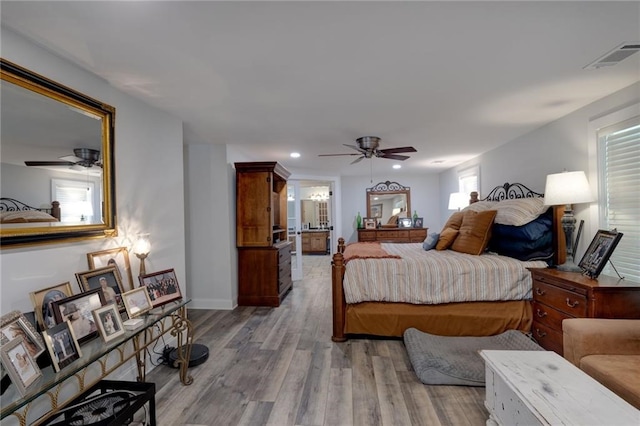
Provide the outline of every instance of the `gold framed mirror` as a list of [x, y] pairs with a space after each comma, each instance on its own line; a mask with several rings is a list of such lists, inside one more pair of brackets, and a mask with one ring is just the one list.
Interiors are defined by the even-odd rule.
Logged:
[[116, 234], [114, 135], [115, 108], [96, 100], [17, 65], [0, 58], [1, 137], [0, 142], [0, 241], [2, 248], [111, 236]]
[[367, 204], [367, 218], [374, 218], [382, 225], [391, 226], [397, 224], [397, 219], [404, 217], [411, 218], [410, 189], [396, 182], [385, 181], [387, 182], [381, 182], [366, 190]]

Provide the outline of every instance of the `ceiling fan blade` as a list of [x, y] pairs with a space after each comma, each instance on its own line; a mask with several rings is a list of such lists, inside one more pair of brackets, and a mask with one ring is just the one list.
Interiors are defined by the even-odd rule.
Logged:
[[381, 152], [385, 154], [405, 153], [410, 152], [417, 152], [415, 148], [411, 147], [407, 146], [409, 147], [400, 147], [378, 150]]
[[410, 158], [409, 156], [400, 155], [390, 154], [385, 154], [377, 156], [380, 158], [390, 159], [403, 161]]
[[349, 156], [360, 155], [362, 154], [354, 153], [347, 153], [345, 154], [321, 154], [317, 155], [320, 157], [333, 156]]
[[352, 165], [357, 163], [364, 159], [366, 157], [362, 156], [358, 158], [349, 164], [353, 164]]
[[347, 144], [343, 144], [343, 145], [351, 148], [356, 150], [357, 151], [362, 152], [367, 151], [362, 149], [358, 146], [351, 145]]
[[25, 165], [28, 166], [71, 166], [75, 164], [75, 162], [61, 161], [25, 161]]

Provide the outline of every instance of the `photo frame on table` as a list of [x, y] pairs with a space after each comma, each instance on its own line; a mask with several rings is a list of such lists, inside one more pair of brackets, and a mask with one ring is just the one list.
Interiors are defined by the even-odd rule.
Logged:
[[365, 229], [376, 229], [377, 227], [377, 220], [374, 218], [364, 218], [363, 220], [363, 224]]
[[398, 221], [398, 227], [403, 228], [411, 228], [413, 225], [413, 219], [411, 218], [399, 218]]
[[165, 270], [144, 275], [139, 276], [140, 286], [146, 289], [152, 304], [153, 309], [174, 301], [182, 299], [181, 291], [176, 276], [174, 268]]
[[371, 213], [372, 217], [377, 218], [382, 218], [383, 208], [383, 204], [379, 203], [381, 204], [372, 204], [371, 207]]
[[115, 304], [110, 304], [93, 310], [92, 312], [95, 323], [100, 334], [104, 342], [108, 342], [124, 334], [125, 330], [119, 313]]
[[125, 307], [122, 300], [122, 295], [124, 291], [120, 274], [117, 268], [113, 266], [104, 267], [74, 274], [82, 292], [98, 288], [102, 289], [103, 294], [106, 304], [114, 303], [118, 306], [119, 312], [125, 312]]
[[0, 345], [4, 345], [17, 338], [22, 338], [30, 356], [35, 360], [42, 353], [46, 350], [45, 344], [40, 335], [31, 322], [21, 312], [16, 310], [8, 313], [0, 318]]
[[623, 235], [621, 232], [604, 230], [598, 230], [578, 265], [582, 269], [584, 274], [592, 278], [597, 278], [609, 259], [615, 248]]
[[127, 247], [119, 247], [117, 248], [109, 249], [96, 252], [87, 253], [87, 257], [89, 268], [92, 270], [110, 266], [114, 266], [117, 268], [122, 281], [123, 287], [129, 290], [134, 288], [134, 283], [130, 263], [129, 253]]
[[[54, 301], [52, 305], [57, 324], [68, 320], [73, 330], [78, 343], [81, 344], [96, 337], [98, 333], [98, 328], [93, 317], [92, 311], [105, 305], [105, 299], [101, 288], [97, 288], [60, 300]], [[110, 305], [117, 306], [115, 304]]]
[[423, 218], [419, 217], [414, 219], [413, 220], [413, 227], [416, 228], [423, 228], [423, 223], [424, 225]]
[[2, 345], [0, 352], [0, 356], [3, 365], [12, 382], [16, 387], [21, 395], [25, 395], [29, 387], [41, 377], [42, 373], [36, 362], [30, 355], [23, 339], [20, 337]]
[[51, 358], [54, 371], [58, 372], [65, 367], [82, 357], [82, 353], [72, 328], [68, 321], [64, 321], [42, 332], [44, 340]]
[[126, 311], [130, 319], [132, 319], [145, 313], [152, 309], [152, 303], [146, 288], [140, 287], [133, 290], [123, 293], [122, 297], [125, 305]]
[[70, 296], [73, 294], [71, 286], [69, 282], [65, 282], [60, 284], [29, 293], [34, 309], [35, 315], [41, 330], [45, 330], [55, 325], [56, 324], [52, 309], [52, 301], [59, 300]]

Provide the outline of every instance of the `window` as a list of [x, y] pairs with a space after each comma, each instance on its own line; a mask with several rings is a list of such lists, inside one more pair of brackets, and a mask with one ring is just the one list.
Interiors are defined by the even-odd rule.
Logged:
[[94, 182], [57, 179], [52, 179], [52, 195], [53, 199], [59, 201], [61, 209], [61, 222], [83, 222], [92, 223], [94, 214], [93, 201], [94, 203]]
[[479, 192], [479, 166], [475, 166], [459, 171], [458, 174], [459, 188], [459, 192], [469, 195], [471, 192], [475, 191]]
[[[599, 224], [602, 229], [616, 229], [624, 234], [618, 245], [611, 256], [611, 260], [615, 267], [621, 275], [635, 281], [640, 281], [640, 222], [640, 117], [636, 116], [625, 121], [597, 130], [598, 150], [599, 218]], [[615, 275], [615, 271], [609, 270], [606, 275]]]

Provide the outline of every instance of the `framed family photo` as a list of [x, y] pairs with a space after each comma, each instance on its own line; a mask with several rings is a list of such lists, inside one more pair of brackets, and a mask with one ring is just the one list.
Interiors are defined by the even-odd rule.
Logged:
[[102, 338], [106, 343], [124, 334], [125, 332], [120, 315], [115, 305], [111, 304], [96, 309], [92, 312], [95, 323]]
[[403, 228], [410, 228], [413, 226], [413, 222], [412, 218], [399, 218], [398, 223], [398, 227]]
[[46, 350], [44, 342], [32, 323], [28, 321], [26, 317], [21, 312], [16, 310], [4, 315], [0, 319], [0, 344], [4, 346], [6, 344], [17, 338], [22, 338], [25, 346], [29, 354], [34, 360], [42, 353]]
[[106, 304], [115, 303], [118, 307], [120, 312], [124, 312], [125, 308], [122, 299], [122, 294], [124, 291], [122, 284], [121, 277], [117, 268], [113, 266], [108, 266], [102, 268], [76, 273], [76, 278], [82, 292], [99, 288], [102, 290]]
[[123, 287], [130, 290], [134, 288], [134, 283], [130, 266], [129, 253], [126, 247], [120, 247], [116, 248], [89, 253], [87, 255], [88, 264], [90, 269], [97, 269], [110, 266], [116, 267], [123, 282]]
[[592, 278], [597, 278], [609, 259], [615, 248], [624, 234], [616, 231], [598, 230], [578, 265], [583, 271], [587, 275]]
[[71, 296], [73, 293], [69, 282], [65, 282], [60, 284], [30, 293], [31, 298], [37, 320], [42, 330], [48, 329], [56, 324], [52, 308], [52, 301], [59, 300]]
[[413, 227], [416, 228], [423, 228], [423, 223], [424, 225], [423, 218], [418, 217], [418, 218], [413, 219]]
[[5, 368], [12, 382], [16, 387], [21, 395], [25, 394], [29, 387], [41, 377], [42, 373], [37, 364], [30, 355], [23, 339], [20, 337], [2, 345], [0, 352], [0, 357]]
[[143, 314], [152, 309], [152, 304], [146, 289], [144, 287], [140, 287], [122, 294], [127, 313], [130, 319], [134, 318]]
[[364, 218], [363, 221], [365, 230], [366, 229], [376, 229], [377, 225], [377, 219], [373, 218]]
[[64, 321], [46, 330], [42, 333], [46, 345], [51, 358], [54, 371], [58, 372], [62, 369], [78, 359], [82, 356], [81, 350], [75, 336], [72, 328], [68, 321]]
[[145, 275], [139, 277], [140, 285], [146, 289], [152, 304], [153, 308], [166, 304], [170, 302], [182, 299], [181, 291], [178, 283], [174, 268]]
[[77, 341], [81, 344], [97, 336], [98, 329], [93, 317], [92, 311], [105, 305], [105, 300], [101, 288], [97, 288], [53, 302], [53, 309], [56, 323], [60, 323], [68, 320], [74, 332]]

